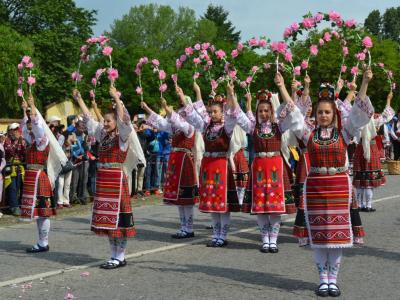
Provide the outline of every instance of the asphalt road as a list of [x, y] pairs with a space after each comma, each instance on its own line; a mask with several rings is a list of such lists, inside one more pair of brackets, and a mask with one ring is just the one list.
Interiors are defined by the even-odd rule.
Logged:
[[[285, 216], [285, 221], [278, 241], [280, 250], [279, 254], [264, 254], [259, 252], [260, 238], [256, 225], [255, 216], [240, 213], [232, 215], [232, 224], [228, 247], [221, 249], [206, 248], [205, 243], [211, 232], [203, 228], [209, 223], [209, 215], [196, 212], [195, 221], [196, 238], [182, 242], [170, 239], [177, 227], [177, 211], [175, 207], [158, 205], [137, 208], [134, 212], [138, 236], [128, 242], [128, 265], [124, 268], [108, 271], [99, 269], [98, 265], [110, 256], [107, 238], [97, 237], [89, 231], [89, 216], [68, 217], [61, 220], [53, 220], [50, 239], [51, 252], [32, 255], [25, 254], [25, 249], [33, 244], [36, 238], [36, 224], [21, 224], [0, 228], [0, 299], [64, 299], [68, 294], [75, 299], [258, 299], [315, 299], [314, 290], [317, 285], [318, 277], [310, 249], [297, 247], [297, 239], [291, 236], [294, 215]], [[399, 285], [400, 271], [400, 176], [389, 176], [387, 185], [376, 192], [376, 213], [362, 213], [362, 219], [367, 234], [364, 246], [345, 249], [338, 283], [343, 292], [342, 299], [400, 299]]]

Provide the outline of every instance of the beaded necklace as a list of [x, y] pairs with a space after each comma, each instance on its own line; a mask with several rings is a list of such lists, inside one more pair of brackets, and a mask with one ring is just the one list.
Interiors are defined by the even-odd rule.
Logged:
[[276, 131], [276, 127], [277, 127], [276, 123], [271, 123], [272, 127], [271, 132], [267, 133], [262, 133], [261, 130], [261, 124], [258, 124], [257, 127], [258, 128], [257, 133], [258, 136], [263, 139], [269, 139], [275, 136]]
[[99, 149], [99, 151], [103, 152], [107, 151], [112, 148], [115, 144], [117, 139], [117, 135], [113, 133], [106, 135], [101, 142]]
[[339, 138], [339, 133], [336, 127], [334, 127], [330, 135], [330, 137], [326, 138], [322, 138], [321, 135], [321, 129], [320, 126], [317, 130], [316, 134], [314, 134], [313, 138], [313, 142], [320, 145], [329, 145], [337, 142]]

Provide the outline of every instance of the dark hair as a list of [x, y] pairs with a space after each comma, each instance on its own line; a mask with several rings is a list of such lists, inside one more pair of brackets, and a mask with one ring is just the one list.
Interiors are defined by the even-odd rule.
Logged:
[[112, 115], [115, 121], [116, 119], [117, 121], [117, 113], [114, 109], [111, 109], [107, 110], [105, 114], [104, 113], [104, 117], [106, 115]]
[[74, 132], [72, 131], [65, 130], [67, 131], [62, 132], [62, 134], [65, 138], [65, 140], [67, 140], [69, 136], [74, 134]]

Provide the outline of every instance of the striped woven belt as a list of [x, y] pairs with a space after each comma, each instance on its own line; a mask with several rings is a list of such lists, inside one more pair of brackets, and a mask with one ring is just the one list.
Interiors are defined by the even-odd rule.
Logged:
[[257, 152], [253, 154], [255, 155], [253, 156], [262, 158], [269, 157], [280, 156], [280, 151], [275, 151], [273, 152]]
[[180, 152], [191, 153], [191, 150], [185, 148], [173, 147], [172, 150], [172, 152]]
[[115, 168], [120, 168], [120, 170], [123, 166], [123, 164], [121, 163], [97, 163], [97, 167], [100, 168], [106, 169]]
[[342, 167], [311, 167], [310, 169], [310, 173], [314, 173], [324, 175], [330, 174], [328, 175], [334, 175], [339, 173], [343, 173], [347, 171], [348, 169], [347, 165]]
[[44, 165], [36, 164], [27, 164], [27, 169], [30, 170], [44, 170]]
[[203, 156], [206, 157], [227, 157], [227, 153], [225, 152], [204, 152]]

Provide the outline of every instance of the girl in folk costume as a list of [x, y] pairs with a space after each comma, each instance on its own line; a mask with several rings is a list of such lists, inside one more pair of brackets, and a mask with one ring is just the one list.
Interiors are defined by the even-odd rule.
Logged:
[[[29, 253], [33, 253], [44, 252], [49, 250], [48, 240], [50, 228], [50, 221], [49, 217], [56, 214], [55, 207], [52, 207], [50, 198], [53, 194], [52, 192], [55, 180], [61, 170], [61, 164], [65, 164], [67, 160], [61, 148], [40, 114], [35, 105], [33, 95], [29, 94], [28, 103], [24, 100], [22, 104], [24, 115], [22, 131], [24, 139], [27, 141], [26, 158], [27, 168], [24, 181], [21, 208], [21, 218], [31, 220], [36, 217], [38, 232], [38, 240], [37, 244], [25, 250]], [[28, 105], [31, 109], [28, 115]], [[54, 151], [60, 152], [54, 155]], [[55, 143], [58, 148], [54, 148]]]
[[201, 212], [206, 212], [211, 213], [213, 228], [213, 239], [206, 245], [209, 247], [223, 247], [227, 245], [226, 241], [230, 223], [230, 211], [240, 211], [240, 207], [237, 196], [233, 175], [232, 168], [228, 161], [228, 151], [233, 130], [236, 123], [236, 119], [235, 115], [241, 110], [237, 108], [235, 110], [232, 105], [234, 94], [233, 84], [228, 83], [227, 88], [227, 96], [228, 102], [226, 105], [223, 98], [218, 96], [213, 100], [210, 109], [211, 112], [209, 116], [206, 108], [203, 103], [199, 86], [194, 82], [194, 88], [197, 100], [193, 105], [186, 103], [185, 109], [186, 119], [196, 129], [203, 132], [203, 136], [205, 145], [205, 152], [202, 160], [199, 178], [200, 184], [199, 188], [200, 200], [199, 208]]
[[370, 119], [368, 124], [361, 130], [361, 138], [356, 148], [354, 156], [353, 175], [353, 183], [357, 190], [357, 198], [359, 202], [358, 204], [362, 211], [373, 212], [376, 210], [372, 207], [373, 189], [382, 185], [385, 183], [385, 179], [384, 174], [381, 169], [380, 152], [378, 143], [382, 141], [378, 136], [376, 130], [384, 124], [391, 121], [395, 114], [394, 110], [391, 107], [391, 101], [393, 97], [392, 91], [387, 96], [386, 106], [382, 114], [376, 114]]
[[129, 142], [128, 140], [132, 130], [129, 115], [123, 104], [115, 87], [111, 85], [110, 90], [110, 94], [115, 104], [116, 109], [104, 114], [104, 123], [100, 123], [94, 120], [90, 113], [79, 92], [74, 89], [73, 96], [79, 105], [85, 116], [84, 121], [87, 127], [89, 135], [93, 135], [100, 144], [98, 152], [98, 166], [96, 174], [96, 190], [94, 200], [91, 224], [91, 230], [98, 235], [106, 235], [109, 239], [111, 250], [111, 259], [99, 267], [106, 269], [115, 269], [126, 265], [125, 254], [127, 243], [127, 238], [135, 236], [135, 231], [128, 184], [127, 177], [123, 170], [123, 165], [128, 154]]
[[314, 251], [314, 257], [320, 277], [320, 284], [315, 293], [320, 296], [339, 296], [341, 292], [336, 283], [342, 255], [342, 248], [353, 246], [353, 234], [351, 224], [350, 208], [352, 195], [352, 185], [347, 170], [347, 159], [346, 150], [352, 136], [357, 136], [363, 127], [367, 124], [373, 113], [373, 108], [366, 94], [369, 81], [373, 78], [371, 70], [367, 70], [364, 74], [361, 89], [348, 117], [343, 120], [341, 130], [336, 125], [337, 115], [335, 101], [335, 95], [333, 87], [329, 85], [322, 85], [319, 94], [319, 101], [316, 108], [317, 127], [311, 131], [304, 123], [304, 117], [300, 114], [294, 113], [288, 118], [292, 123], [291, 128], [298, 137], [302, 139], [307, 146], [310, 158], [310, 171], [304, 183], [304, 204], [307, 227], [309, 234], [311, 247]]
[[164, 131], [172, 134], [172, 147], [169, 159], [164, 186], [164, 203], [168, 204], [177, 205], [181, 224], [181, 229], [175, 234], [171, 238], [181, 239], [194, 237], [193, 226], [193, 208], [197, 199], [197, 182], [194, 162], [192, 152], [195, 142], [195, 131], [193, 126], [186, 122], [182, 116], [184, 113], [184, 105], [191, 102], [190, 98], [185, 96], [181, 88], [177, 86], [176, 90], [182, 106], [176, 114], [167, 104], [166, 99], [161, 99], [162, 108], [166, 111], [167, 117], [163, 118], [150, 109], [145, 102], [141, 102], [141, 106], [149, 115], [147, 122], [148, 124], [160, 131]]
[[283, 126], [282, 121], [296, 108], [289, 94], [286, 89], [282, 75], [278, 72], [275, 78], [275, 82], [279, 89], [284, 102], [279, 108], [277, 113], [278, 119], [275, 118], [275, 113], [271, 102], [272, 94], [264, 90], [260, 91], [257, 96], [258, 103], [256, 109], [256, 115], [254, 116], [251, 110], [251, 95], [247, 93], [247, 114], [242, 113], [237, 114], [237, 122], [245, 131], [253, 136], [254, 158], [251, 169], [251, 180], [252, 200], [251, 213], [257, 214], [257, 222], [261, 232], [262, 238], [262, 244], [260, 251], [265, 253], [269, 252], [274, 253], [278, 253], [277, 240], [280, 228], [281, 216], [286, 212], [285, 205], [285, 194], [291, 193], [291, 186], [289, 176], [290, 169], [286, 165], [281, 152], [282, 142], [282, 134], [289, 128]]

